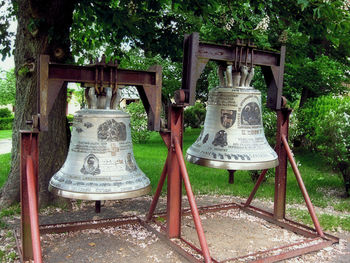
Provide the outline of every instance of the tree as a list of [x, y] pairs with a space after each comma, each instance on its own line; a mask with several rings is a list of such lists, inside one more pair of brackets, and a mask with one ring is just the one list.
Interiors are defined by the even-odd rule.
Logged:
[[[65, 62], [73, 59], [70, 50], [69, 28], [72, 26], [72, 16], [75, 4], [74, 0], [67, 0], [63, 1], [55, 0], [51, 1], [37, 0], [28, 1], [24, 0], [14, 0], [12, 13], [17, 17], [18, 25], [15, 44], [16, 48], [14, 54], [15, 61], [16, 87], [16, 107], [12, 138], [13, 144], [11, 171], [9, 175], [8, 180], [1, 190], [0, 207], [9, 205], [19, 200], [19, 164], [20, 160], [19, 143], [19, 130], [28, 128], [25, 124], [26, 120], [30, 119], [33, 114], [37, 113], [37, 96], [36, 61], [39, 54], [49, 54], [52, 61]], [[65, 158], [68, 143], [67, 141], [65, 113], [66, 99], [66, 94], [63, 90], [55, 104], [50, 119], [49, 132], [41, 132], [39, 142], [40, 146], [39, 185], [39, 197], [41, 204], [45, 205], [50, 201], [50, 197], [47, 192], [47, 183], [52, 174], [59, 169]]]
[[[77, 58], [78, 63], [89, 62], [105, 52], [107, 60], [116, 58], [125, 64], [127, 59], [127, 47], [142, 53], [143, 57], [152, 62], [152, 58], [164, 60], [161, 64], [168, 64], [165, 82], [169, 95], [176, 88], [181, 78], [182, 44], [184, 34], [199, 31], [203, 40], [232, 43], [236, 38], [252, 38], [259, 47], [272, 49], [280, 47], [279, 38], [283, 32], [288, 34], [288, 62], [294, 64], [302, 58], [306, 57], [314, 61], [323, 55], [327, 56], [343, 64], [347, 64], [349, 55], [349, 16], [345, 0], [324, 1], [310, 0], [289, 1], [285, 0], [252, 1], [244, 0], [233, 1], [215, 0], [190, 1], [176, 0], [153, 0], [147, 1], [105, 0], [12, 0], [13, 7], [11, 14], [17, 17], [18, 29], [16, 36], [15, 62], [16, 86], [16, 109], [13, 139], [12, 166], [8, 181], [1, 191], [0, 206], [11, 204], [19, 198], [19, 139], [18, 130], [26, 128], [25, 121], [35, 114], [37, 97], [35, 66], [39, 54], [48, 54], [53, 62], [73, 63], [73, 57]], [[65, 116], [66, 93], [63, 88], [50, 117], [49, 132], [40, 133], [40, 203], [44, 205], [50, 202], [52, 198], [47, 191], [47, 185], [50, 178], [62, 165], [67, 151], [68, 139]], [[9, 16], [0, 21], [0, 52], [4, 55], [9, 53], [8, 35], [7, 31]], [[209, 84], [213, 83], [211, 74], [205, 71], [203, 76], [202, 87], [206, 86], [206, 78], [210, 79]], [[6, 2], [0, 0], [0, 6]]]
[[14, 104], [15, 102], [16, 85], [16, 81], [14, 71], [14, 69], [11, 70], [6, 72], [4, 78], [0, 79], [0, 105]]

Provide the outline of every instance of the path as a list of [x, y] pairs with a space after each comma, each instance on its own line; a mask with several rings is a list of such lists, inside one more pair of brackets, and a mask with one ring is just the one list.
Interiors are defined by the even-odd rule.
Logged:
[[0, 142], [0, 154], [3, 154], [11, 152], [12, 144], [12, 140], [10, 139], [1, 139]]

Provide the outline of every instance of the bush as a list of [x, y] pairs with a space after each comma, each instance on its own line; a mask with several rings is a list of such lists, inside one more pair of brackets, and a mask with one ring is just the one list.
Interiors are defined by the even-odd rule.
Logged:
[[152, 132], [147, 129], [147, 115], [144, 108], [142, 103], [140, 102], [134, 102], [129, 104], [126, 108], [126, 112], [130, 113], [131, 131], [132, 141], [135, 143], [143, 143], [147, 142], [150, 138], [151, 133]]
[[12, 126], [14, 118], [12, 115], [11, 117], [1, 118], [0, 119], [0, 130], [11, 130], [12, 128]]
[[190, 106], [185, 109], [184, 114], [184, 125], [185, 127], [200, 128], [203, 124], [205, 119], [206, 111], [205, 106], [201, 103], [196, 102], [194, 106]]
[[[263, 123], [265, 136], [267, 140], [271, 147], [274, 147], [276, 143], [277, 120], [277, 116], [276, 112], [266, 108], [264, 108], [262, 117], [263, 119]], [[298, 119], [298, 115], [297, 111], [293, 111], [291, 115], [290, 116], [289, 129], [288, 138], [290, 146], [293, 147], [294, 145], [297, 146], [295, 142], [300, 139], [301, 133], [301, 132], [299, 128], [300, 125]]]
[[350, 183], [350, 97], [343, 97], [322, 96], [308, 103], [306, 108], [301, 111], [304, 120], [302, 121], [306, 138], [309, 144], [310, 149], [319, 151], [327, 160], [333, 168], [341, 172], [347, 192], [349, 191]]
[[11, 111], [7, 108], [0, 108], [0, 118], [7, 118], [12, 117], [12, 115]]
[[316, 150], [317, 148], [315, 137], [315, 130], [324, 120], [330, 113], [332, 111], [336, 112], [340, 106], [344, 104], [349, 103], [350, 99], [349, 97], [344, 97], [344, 98], [332, 96], [331, 94], [327, 96], [322, 96], [309, 101], [304, 105], [304, 107], [299, 110], [299, 125], [304, 137], [305, 137], [304, 146], [311, 150]]
[[74, 118], [75, 117], [71, 114], [70, 114], [65, 117], [67, 117], [67, 121], [70, 123], [72, 123]]

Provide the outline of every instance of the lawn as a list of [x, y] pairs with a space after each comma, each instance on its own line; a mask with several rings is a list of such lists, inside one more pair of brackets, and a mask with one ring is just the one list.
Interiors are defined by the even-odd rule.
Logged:
[[[344, 199], [339, 196], [344, 192], [344, 188], [342, 178], [330, 170], [329, 166], [325, 163], [321, 157], [314, 153], [304, 152], [300, 151], [295, 153], [297, 162], [305, 184], [311, 199], [314, 205], [322, 208], [331, 207], [335, 210], [341, 212], [350, 212], [350, 198]], [[186, 162], [187, 167], [192, 187], [195, 194], [209, 194], [230, 195], [242, 197], [248, 197], [254, 185], [248, 171], [237, 171], [235, 174], [235, 184], [228, 184], [228, 172], [224, 170], [209, 168], [196, 165]], [[154, 194], [167, 154], [167, 149], [158, 133], [152, 133], [150, 141], [144, 144], [134, 144], [134, 154], [139, 166], [151, 180], [152, 190], [151, 194]], [[288, 166], [287, 191], [287, 204], [304, 204], [304, 200], [298, 186], [296, 179], [290, 166]], [[274, 196], [274, 173], [272, 169], [268, 174], [267, 180], [261, 186], [256, 195], [257, 198], [268, 200], [272, 201]], [[10, 154], [0, 155], [0, 187], [6, 180], [10, 165]], [[198, 138], [200, 129], [187, 129], [184, 138], [184, 156], [187, 148]], [[291, 209], [290, 211], [292, 215], [307, 223], [304, 212], [296, 212]], [[341, 225], [343, 221], [333, 218], [331, 221]], [[166, 192], [166, 186], [163, 190], [163, 196]], [[345, 229], [349, 228], [349, 224], [345, 224]]]
[[[350, 201], [340, 199], [337, 193], [344, 192], [342, 178], [338, 175], [332, 172], [319, 155], [313, 153], [303, 152], [297, 152], [296, 157], [305, 185], [314, 204], [320, 207], [325, 207], [337, 203], [336, 209], [350, 211]], [[228, 184], [228, 173], [226, 170], [216, 169], [196, 165], [186, 162], [187, 167], [193, 189], [196, 194], [212, 194], [231, 195], [243, 197], [248, 197], [254, 185], [248, 171], [237, 171], [235, 174], [235, 183], [232, 185]], [[167, 150], [159, 135], [155, 132], [148, 143], [142, 144], [134, 145], [134, 152], [137, 162], [140, 167], [151, 180], [153, 192], [154, 192], [166, 158]], [[293, 172], [289, 164], [288, 168], [287, 191], [287, 203], [304, 203], [303, 199]], [[261, 186], [256, 195], [259, 198], [273, 200], [274, 194], [274, 172], [272, 169], [268, 174], [268, 178]], [[199, 129], [187, 129], [184, 138], [184, 156], [187, 149], [197, 138], [199, 134]]]
[[0, 139], [10, 139], [12, 136], [12, 130], [0, 130]]

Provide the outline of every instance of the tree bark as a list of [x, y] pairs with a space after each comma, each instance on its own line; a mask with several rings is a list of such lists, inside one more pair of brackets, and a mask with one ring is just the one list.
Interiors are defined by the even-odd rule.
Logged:
[[[15, 115], [12, 139], [12, 157], [11, 170], [7, 181], [1, 190], [0, 195], [0, 209], [19, 201], [19, 183], [20, 145], [20, 135], [19, 131], [25, 129], [31, 129], [25, 123], [25, 121], [31, 119], [31, 116], [37, 114], [37, 70], [36, 65], [40, 54], [49, 54], [51, 61], [64, 62], [71, 60], [69, 32], [71, 26], [75, 0], [13, 0], [14, 5], [17, 6], [17, 15], [18, 25], [16, 37], [14, 59], [15, 57], [16, 87], [16, 100]], [[64, 161], [68, 150], [68, 141], [65, 112], [66, 108], [66, 90], [62, 89], [54, 105], [51, 113], [49, 117], [49, 132], [40, 132], [39, 139], [39, 200], [41, 207], [49, 204], [53, 199], [47, 189], [49, 180], [54, 173], [60, 168]]]

